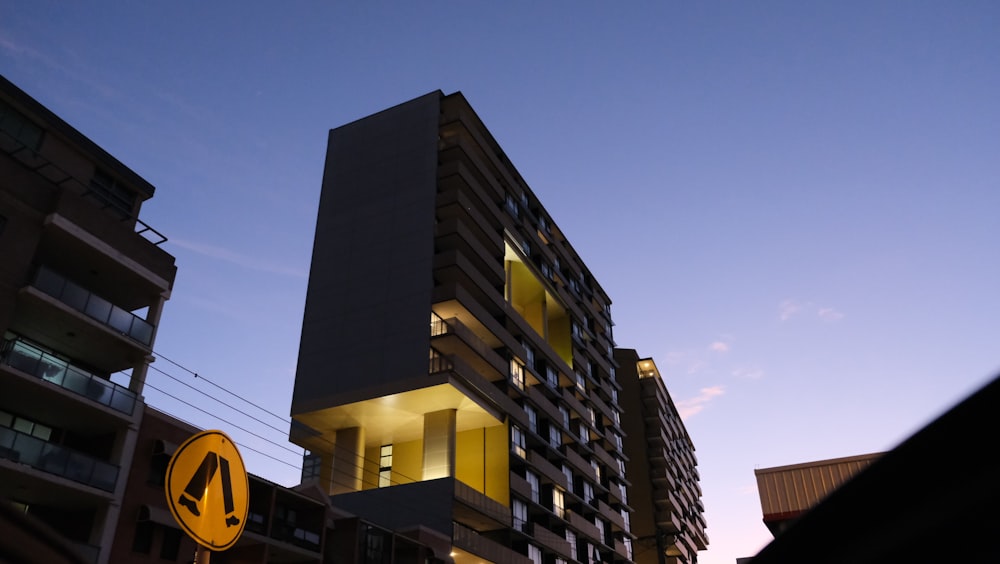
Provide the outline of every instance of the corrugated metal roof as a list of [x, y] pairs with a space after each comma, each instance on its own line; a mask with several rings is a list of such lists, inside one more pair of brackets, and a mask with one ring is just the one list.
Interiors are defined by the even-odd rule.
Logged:
[[766, 522], [770, 517], [782, 518], [794, 515], [810, 509], [818, 502], [876, 459], [883, 453], [870, 454], [776, 467], [755, 470], [763, 515]]

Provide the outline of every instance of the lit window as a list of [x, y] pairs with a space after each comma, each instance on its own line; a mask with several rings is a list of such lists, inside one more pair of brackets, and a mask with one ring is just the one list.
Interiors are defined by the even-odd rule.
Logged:
[[541, 549], [536, 546], [529, 544], [528, 547], [528, 558], [535, 564], [542, 564], [542, 554]]
[[519, 389], [523, 390], [525, 386], [524, 367], [518, 360], [512, 359], [510, 363], [510, 376], [512, 384]]
[[513, 194], [507, 193], [505, 200], [506, 207], [508, 211], [513, 217], [518, 218], [519, 216], [519, 207], [517, 202]]
[[562, 490], [558, 488], [553, 488], [552, 495], [552, 510], [554, 514], [561, 518], [565, 517], [564, 500], [564, 494]]
[[586, 392], [586, 383], [584, 375], [579, 372], [575, 373], [576, 387], [581, 391]]
[[578, 559], [577, 546], [577, 538], [575, 532], [569, 529], [566, 529], [565, 534], [565, 538], [570, 547], [570, 554], [574, 560]]
[[378, 487], [381, 488], [391, 486], [392, 450], [392, 444], [380, 446], [379, 480]]
[[526, 451], [525, 444], [526, 446], [525, 436], [522, 430], [517, 425], [511, 425], [511, 438], [512, 452], [513, 452], [522, 458], [526, 458]]
[[528, 521], [528, 509], [526, 504], [522, 501], [518, 499], [512, 499], [512, 507], [513, 525], [514, 529], [524, 532], [526, 532], [526, 528]]

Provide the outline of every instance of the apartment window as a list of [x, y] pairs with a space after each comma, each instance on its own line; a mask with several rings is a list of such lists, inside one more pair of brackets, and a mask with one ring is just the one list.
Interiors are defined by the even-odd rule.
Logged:
[[319, 478], [321, 470], [322, 459], [320, 454], [310, 452], [306, 452], [303, 457], [301, 477], [301, 481], [304, 482], [314, 479]]
[[576, 386], [581, 392], [586, 392], [586, 381], [584, 375], [579, 372], [575, 372], [575, 380]]
[[562, 472], [566, 478], [568, 486], [572, 489], [574, 483], [574, 479], [573, 474], [571, 469], [568, 465], [564, 464], [562, 466]]
[[598, 481], [602, 480], [601, 479], [601, 467], [599, 463], [595, 460], [591, 460], [590, 463], [595, 473], [595, 475]]
[[552, 276], [550, 267], [547, 262], [544, 261], [544, 259], [539, 259], [540, 264], [539, 264], [541, 272], [544, 278], [548, 279]]
[[588, 405], [587, 410], [588, 414], [588, 418], [591, 423], [592, 424], [596, 426], [597, 425], [597, 421], [596, 412], [594, 408]]
[[549, 385], [553, 387], [558, 387], [559, 381], [558, 376], [558, 372], [551, 366], [546, 366], [546, 380]]
[[392, 556], [391, 551], [391, 533], [372, 526], [367, 526], [364, 539], [364, 547], [363, 564], [388, 564]]
[[528, 511], [527, 504], [521, 500], [516, 498], [512, 500], [512, 506], [513, 528], [519, 531], [526, 532], [528, 520]]
[[515, 218], [519, 218], [519, 208], [517, 200], [513, 194], [507, 193], [505, 199], [505, 204], [507, 209], [511, 216]]
[[565, 534], [565, 538], [570, 548], [570, 554], [574, 560], [578, 560], [577, 543], [577, 537], [575, 532], [569, 529], [566, 529]]
[[535, 474], [529, 470], [525, 474], [525, 478], [528, 483], [531, 490], [531, 497], [533, 502], [539, 503], [539, 477]]
[[[618, 390], [612, 386], [611, 391], [611, 398], [613, 403], [618, 404]], [[612, 366], [610, 374], [612, 380], [615, 380], [616, 378], [615, 368]]]
[[511, 425], [511, 444], [512, 452], [522, 458], [526, 458], [526, 442], [524, 433], [517, 425]]
[[619, 473], [621, 476], [625, 476], [626, 472], [625, 471], [625, 463], [624, 459], [616, 458], [617, 466], [618, 464]]
[[526, 364], [529, 369], [534, 370], [535, 361], [534, 350], [526, 341], [522, 341], [522, 345], [524, 349], [525, 353], [525, 358]]
[[512, 359], [510, 362], [510, 378], [513, 385], [519, 389], [523, 390], [525, 386], [524, 366], [517, 359]]
[[116, 180], [108, 173], [98, 168], [90, 182], [90, 193], [96, 196], [104, 205], [124, 217], [130, 217], [135, 206], [136, 194]]
[[528, 546], [528, 558], [535, 564], [543, 564], [541, 548], [530, 544]]
[[379, 476], [378, 488], [391, 486], [392, 455], [393, 449], [392, 443], [380, 446]]
[[565, 518], [564, 491], [558, 488], [553, 488], [552, 493], [552, 512], [557, 516], [561, 518]]
[[562, 444], [562, 434], [556, 425], [549, 424], [548, 429], [549, 441], [550, 445], [554, 448], [559, 448]]
[[562, 416], [564, 428], [570, 429], [570, 413], [567, 407], [563, 405], [559, 405], [558, 408]]
[[35, 437], [44, 441], [48, 441], [52, 434], [52, 428], [21, 417], [15, 416], [6, 412], [0, 411], [0, 426], [4, 426], [28, 435]]
[[0, 100], [0, 130], [12, 137], [17, 141], [32, 151], [37, 151], [41, 144], [43, 130], [29, 119], [23, 114], [5, 102]]
[[578, 425], [579, 436], [582, 441], [587, 442], [589, 441], [589, 432], [584, 422], [580, 421]]
[[583, 498], [584, 502], [589, 504], [593, 501], [594, 497], [594, 488], [592, 484], [586, 481], [583, 481]]
[[535, 409], [529, 405], [525, 405], [524, 408], [527, 418], [529, 422], [529, 429], [533, 432], [538, 433], [537, 420], [537, 413]]

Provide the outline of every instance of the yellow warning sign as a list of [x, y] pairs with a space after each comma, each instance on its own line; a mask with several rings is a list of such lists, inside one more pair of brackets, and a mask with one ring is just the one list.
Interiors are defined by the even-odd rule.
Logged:
[[214, 551], [226, 550], [236, 542], [243, 531], [248, 512], [249, 484], [243, 461], [233, 441], [223, 431], [209, 430], [194, 435], [177, 448], [168, 466], [166, 478], [166, 492], [168, 504], [174, 517], [184, 530], [200, 545]]

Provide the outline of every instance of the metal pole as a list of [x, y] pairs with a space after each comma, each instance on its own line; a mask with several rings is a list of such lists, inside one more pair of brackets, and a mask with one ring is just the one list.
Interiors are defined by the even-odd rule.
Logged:
[[194, 561], [194, 564], [210, 564], [210, 558], [211, 552], [204, 547], [199, 544], [196, 549]]

